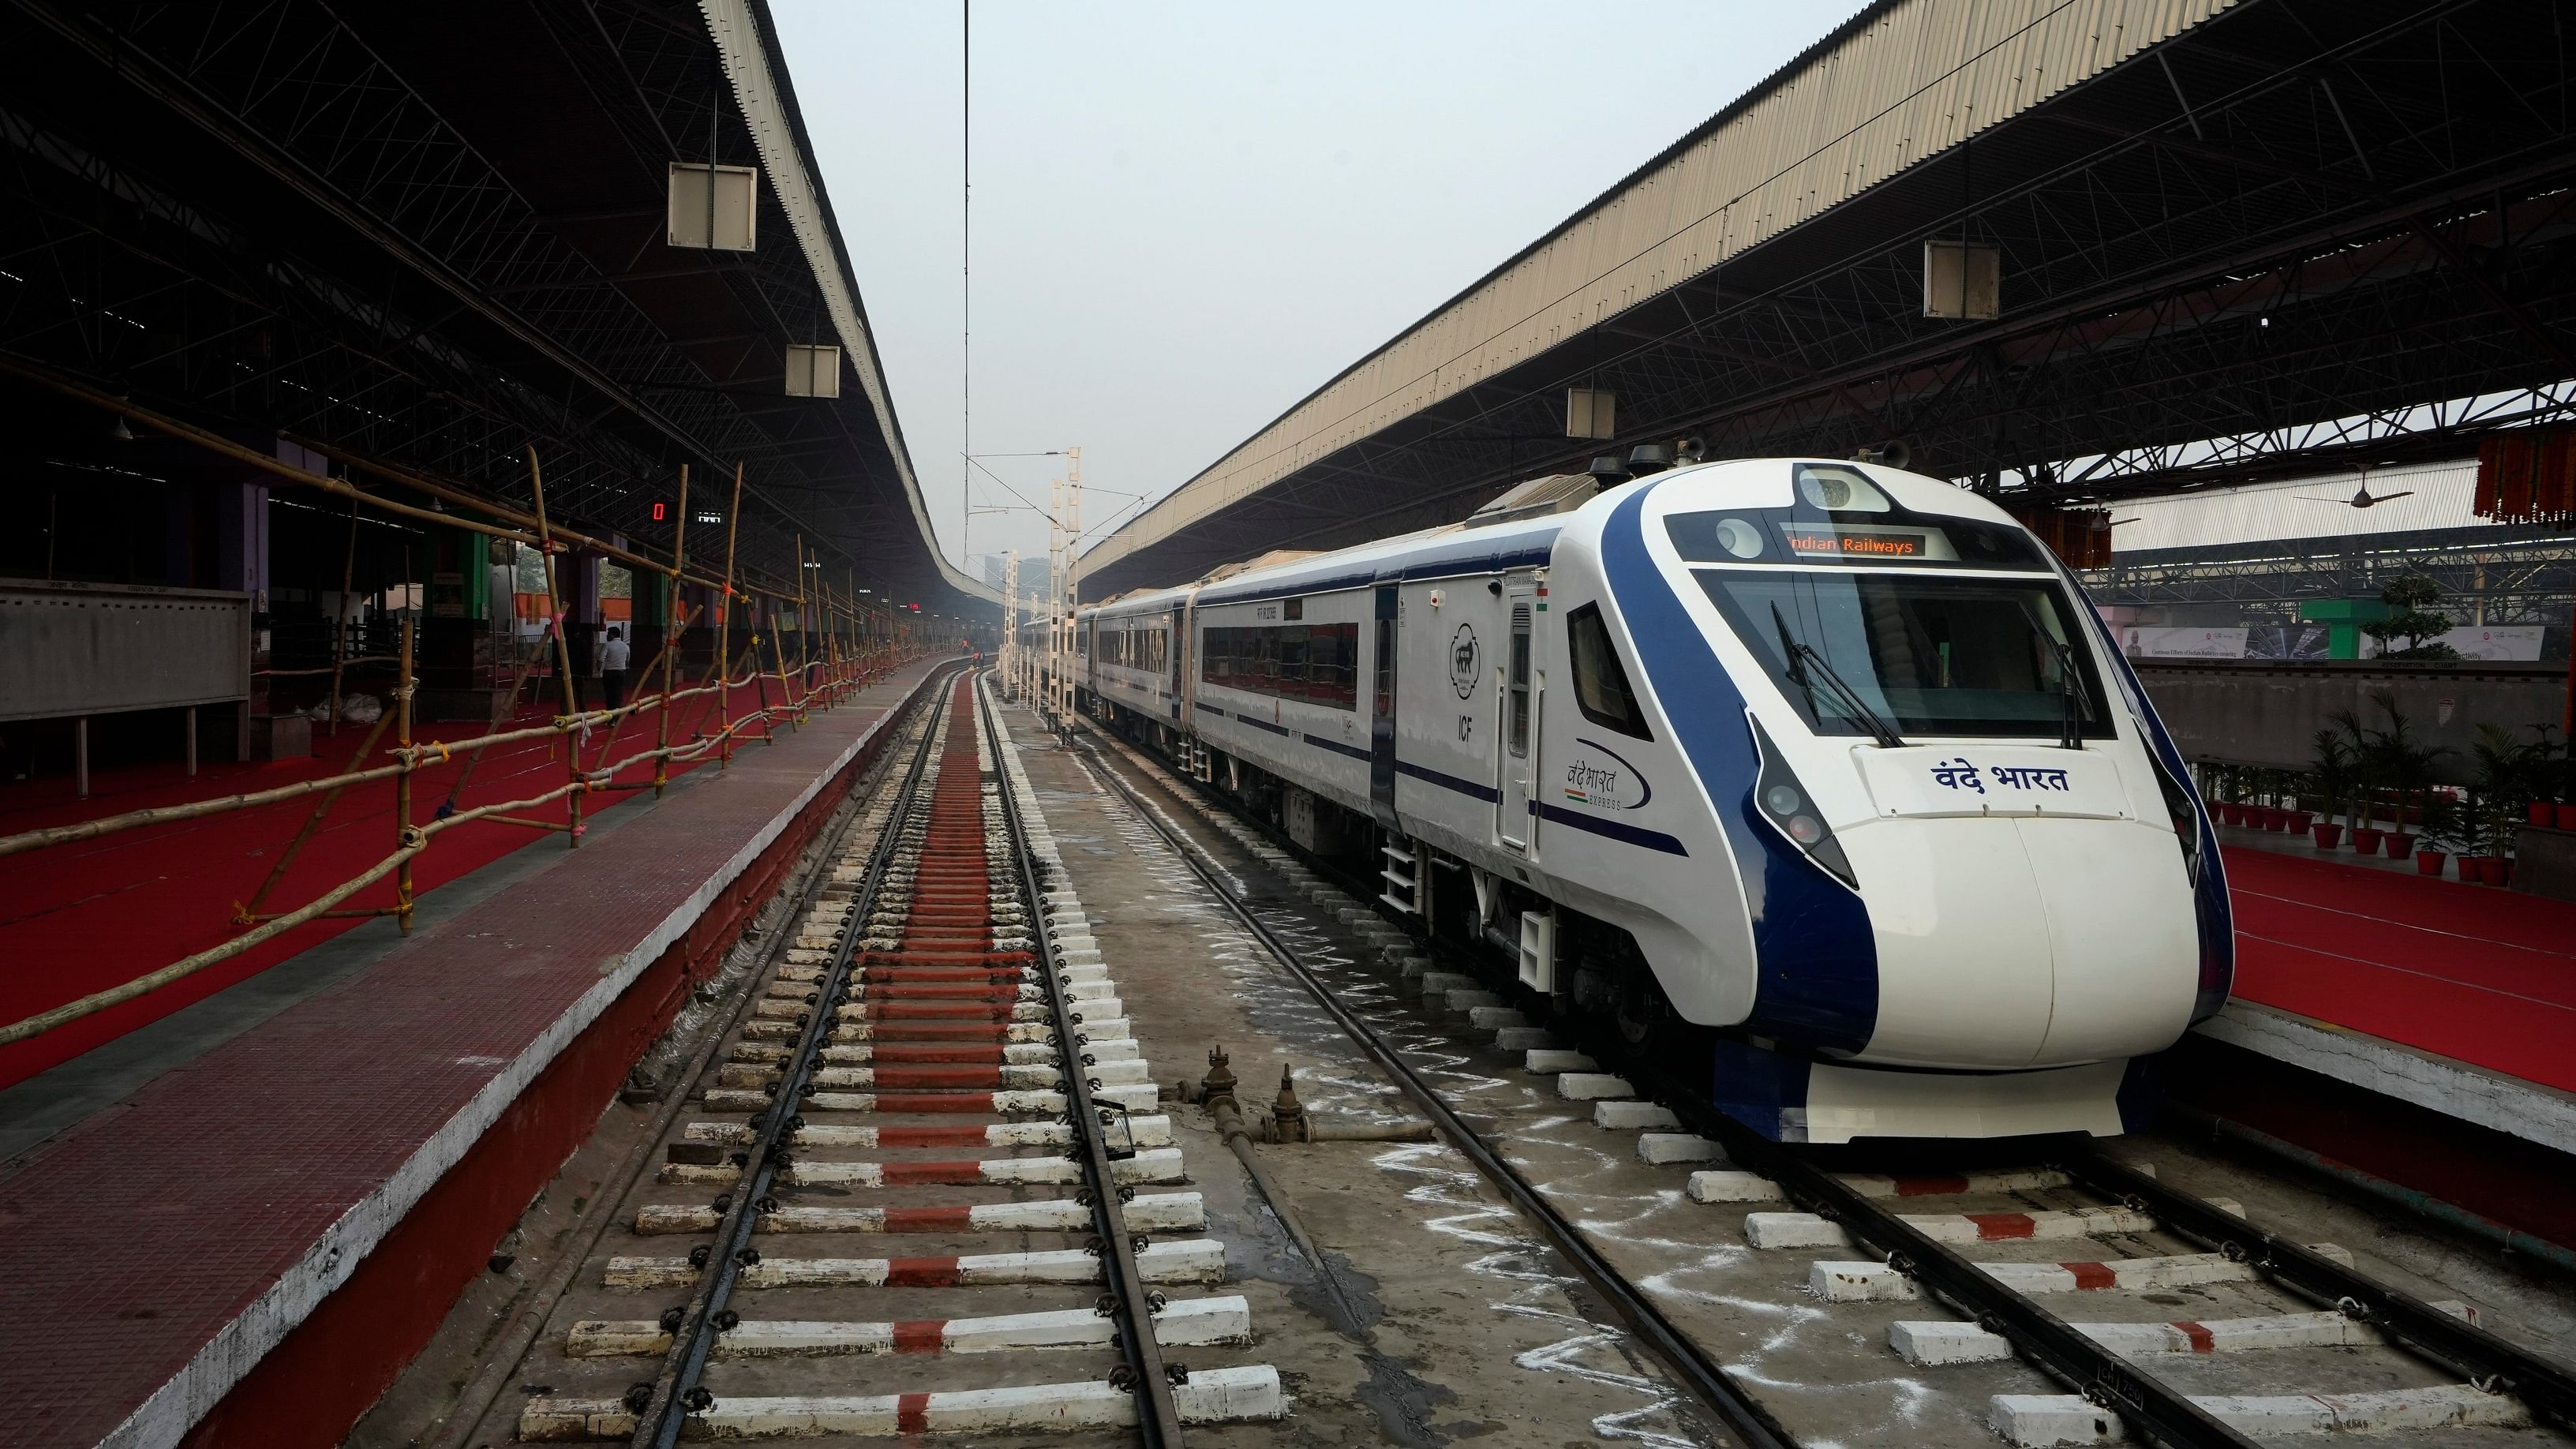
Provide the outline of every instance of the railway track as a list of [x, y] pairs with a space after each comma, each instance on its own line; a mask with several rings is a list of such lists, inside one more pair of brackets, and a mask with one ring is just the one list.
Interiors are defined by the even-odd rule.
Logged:
[[830, 883], [803, 914], [707, 1079], [696, 1113], [672, 1124], [658, 1172], [579, 1302], [595, 1311], [572, 1321], [541, 1367], [580, 1386], [532, 1385], [516, 1421], [522, 1442], [625, 1440], [640, 1447], [701, 1438], [859, 1437], [1081, 1429], [1131, 1430], [1148, 1445], [1178, 1444], [1186, 1426], [1279, 1417], [1286, 1409], [1278, 1372], [1262, 1363], [1186, 1368], [1177, 1355], [1229, 1357], [1254, 1337], [1245, 1298], [1223, 1294], [1224, 1245], [1201, 1235], [1205, 1218], [1116, 992], [1012, 752], [977, 681], [961, 673], [923, 731], [906, 772], [842, 843]]
[[[1359, 976], [1398, 974], [1555, 1086], [1559, 1103], [1590, 1107], [1596, 1125], [1635, 1132], [1638, 1160], [1665, 1169], [1714, 1235], [1733, 1227], [1751, 1257], [1789, 1263], [1804, 1250], [1806, 1297], [1935, 1385], [1943, 1372], [2019, 1360], [2055, 1379], [2059, 1393], [1994, 1392], [1980, 1421], [1995, 1437], [2028, 1446], [2138, 1441], [2186, 1446], [2242, 1446], [2291, 1435], [2441, 1431], [2441, 1442], [2498, 1446], [2551, 1441], [2576, 1422], [2576, 1377], [2559, 1361], [2501, 1334], [2460, 1301], [2429, 1301], [2357, 1268], [2351, 1251], [2330, 1243], [2304, 1244], [2248, 1221], [2239, 1204], [2180, 1191], [2109, 1152], [2075, 1150], [2052, 1162], [1878, 1176], [1835, 1171], [1746, 1132], [1689, 1086], [1626, 1054], [1624, 1042], [1536, 1025], [1460, 962], [1437, 963], [1377, 919], [1363, 883], [1344, 890], [1191, 781], [1115, 741], [1126, 768], [1155, 770], [1161, 788], [1379, 946]], [[1555, 1183], [1537, 1180], [1501, 1144], [1527, 1141], [1524, 1124], [1493, 1118], [1489, 1101], [1460, 1109], [1386, 1035], [1384, 1013], [1351, 1008], [1348, 987], [1382, 1002], [1376, 983], [1309, 962], [1289, 933], [1226, 888], [1228, 872], [1094, 747], [1095, 769], [1486, 1176], [1510, 1195], [1719, 1419], [1750, 1444], [1795, 1442], [1758, 1390], [1614, 1264]], [[2177, 1319], [2174, 1305], [2225, 1307]]]

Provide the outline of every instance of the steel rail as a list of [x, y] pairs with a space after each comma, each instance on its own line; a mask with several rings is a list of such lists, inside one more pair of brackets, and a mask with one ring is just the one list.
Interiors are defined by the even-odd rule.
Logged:
[[815, 1005], [764, 1112], [752, 1118], [757, 1137], [748, 1165], [725, 1207], [703, 1278], [687, 1304], [645, 1403], [629, 1403], [638, 1415], [630, 1449], [674, 1449], [689, 1416], [713, 1402], [700, 1383], [741, 1270], [759, 1261], [749, 1239], [780, 1168], [787, 1164], [803, 1088], [833, 1030], [836, 1003], [847, 982], [850, 962], [870, 909], [883, 891], [887, 867], [900, 847], [908, 821], [928, 804], [922, 786], [943, 719], [955, 719], [948, 695], [939, 695], [899, 789], [899, 798], [873, 848], [861, 887], [851, 895], [852, 909], [815, 994]]
[[2441, 1312], [2420, 1299], [2316, 1253], [2300, 1243], [2255, 1226], [2124, 1164], [2097, 1153], [2078, 1156], [2063, 1164], [2071, 1176], [2096, 1192], [2141, 1206], [2166, 1227], [2256, 1268], [2267, 1278], [2299, 1294], [2331, 1304], [2415, 1352], [2463, 1372], [2476, 1387], [2520, 1399], [2537, 1414], [2576, 1427], [2576, 1374], [2465, 1320]]
[[[2082, 1334], [2035, 1301], [1986, 1274], [1965, 1256], [1903, 1222], [1899, 1214], [1854, 1191], [1833, 1174], [1745, 1127], [1658, 1066], [1638, 1060], [1624, 1041], [1598, 1029], [1577, 1031], [1587, 1053], [1649, 1088], [1695, 1130], [1720, 1142], [1735, 1163], [1773, 1179], [1792, 1202], [1836, 1222], [1943, 1300], [2012, 1342], [2017, 1352], [2097, 1405], [2113, 1410], [2154, 1443], [2253, 1449], [2257, 1443], [2173, 1388]], [[2418, 1300], [2097, 1153], [2064, 1164], [2071, 1177], [2105, 1196], [2138, 1202], [2167, 1228], [2248, 1262], [2285, 1287], [2347, 1308], [2407, 1348], [2465, 1373], [2477, 1387], [2519, 1398], [2540, 1415], [2576, 1425], [2576, 1374]], [[1194, 794], [1231, 808], [1231, 802], [1200, 781], [1188, 780]], [[1170, 831], [1140, 808], [1149, 825], [1169, 839]], [[1337, 1019], [1346, 1013], [1310, 984]], [[1134, 802], [1133, 793], [1111, 773], [1110, 781]], [[1214, 880], [1182, 851], [1201, 879]]]
[[[1628, 1330], [1654, 1353], [1686, 1388], [1750, 1449], [1795, 1449], [1797, 1441], [1761, 1403], [1734, 1383], [1725, 1370], [1607, 1261], [1528, 1179], [1497, 1153], [1373, 1028], [1352, 1013], [1277, 933], [1227, 890], [1195, 844], [1168, 826], [1111, 766], [1101, 777], [1382, 1071], [1430, 1119], [1446, 1140], [1509, 1197], [1552, 1246], [1620, 1316]], [[1110, 762], [1086, 741], [1085, 750], [1106, 767]]]
[[[811, 913], [832, 881], [832, 861], [862, 812], [853, 811], [812, 859], [812, 865], [755, 964], [744, 971], [744, 991], [732, 1007], [709, 1020], [683, 1068], [670, 1079], [673, 1086], [605, 1181], [618, 1184], [613, 1195], [601, 1189], [597, 1211], [576, 1227], [550, 1269], [532, 1290], [521, 1294], [494, 1339], [502, 1348], [479, 1358], [477, 1370], [460, 1389], [454, 1405], [424, 1441], [424, 1449], [463, 1449], [468, 1442], [481, 1443], [483, 1419], [524, 1363], [549, 1317], [616, 1216], [618, 1205], [649, 1174], [655, 1149], [692, 1099], [687, 1086], [699, 1079], [728, 1036], [745, 1022], [759, 999], [757, 985], [784, 961], [795, 935], [790, 927]], [[890, 739], [905, 726], [889, 721]]]
[[2087, 1401], [2120, 1415], [2130, 1428], [2154, 1443], [2194, 1449], [2255, 1449], [2255, 1441], [2216, 1416], [2190, 1396], [2085, 1335], [2039, 1303], [1984, 1272], [1972, 1260], [1905, 1221], [1901, 1215], [1860, 1194], [1834, 1174], [1755, 1133], [1657, 1071], [1647, 1077], [1666, 1101], [1684, 1104], [1689, 1124], [1720, 1140], [1732, 1161], [1776, 1181], [1790, 1201], [1833, 1221], [1940, 1300], [1964, 1312], [1980, 1326], [2005, 1337], [2021, 1357], [2075, 1389]]
[[1112, 1305], [1124, 1329], [1118, 1341], [1139, 1402], [1138, 1426], [1148, 1449], [1178, 1448], [1183, 1442], [1181, 1422], [1155, 1332], [1152, 1306], [1123, 1216], [1123, 1199], [1133, 1191], [1118, 1186], [1107, 1150], [1105, 1113], [1094, 1104], [1088, 1059], [1081, 1055], [1080, 1017], [1066, 991], [1050, 921], [1044, 919], [1038, 864], [1029, 846], [1004, 758], [1005, 739], [989, 696], [978, 679], [974, 691], [977, 704], [991, 731], [1003, 816], [1029, 910], [1032, 933], [1057, 1026], [1060, 1059], [1068, 1099], [1067, 1120], [1079, 1143], [1078, 1151], [1101, 1244], [1100, 1255]]

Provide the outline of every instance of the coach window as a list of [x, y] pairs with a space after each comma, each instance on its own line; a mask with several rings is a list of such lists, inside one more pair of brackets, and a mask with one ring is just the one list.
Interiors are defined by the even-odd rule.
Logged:
[[1652, 741], [1652, 735], [1597, 604], [1585, 604], [1567, 615], [1568, 638], [1576, 701], [1583, 716], [1592, 723], [1640, 739]]

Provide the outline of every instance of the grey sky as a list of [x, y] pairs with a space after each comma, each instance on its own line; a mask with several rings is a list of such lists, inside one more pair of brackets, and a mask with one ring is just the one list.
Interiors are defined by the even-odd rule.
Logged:
[[[973, 446], [979, 454], [1083, 446], [1088, 534], [1140, 495], [1160, 496], [1539, 235], [1777, 68], [1854, 10], [1835, 3], [1389, 3], [1050, 5], [989, 0], [974, 7], [974, 222]], [[960, 30], [957, 4], [773, 0], [785, 52], [945, 553], [958, 556], [960, 517]], [[1024, 511], [973, 519], [971, 550], [1044, 552], [1044, 519]], [[1029, 458], [988, 464], [1040, 505], [1060, 459]], [[979, 476], [978, 507], [1018, 502]]]

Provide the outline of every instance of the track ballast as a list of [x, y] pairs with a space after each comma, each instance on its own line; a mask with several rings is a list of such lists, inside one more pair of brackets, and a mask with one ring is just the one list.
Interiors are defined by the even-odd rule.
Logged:
[[[1189, 1370], [1171, 1356], [1241, 1346], [1254, 1336], [1245, 1298], [1205, 1291], [1225, 1277], [1223, 1245], [1200, 1235], [1205, 1219], [1124, 1012], [1012, 753], [972, 677], [959, 675], [892, 797], [845, 842], [830, 885], [801, 919], [703, 1090], [704, 1115], [673, 1131], [657, 1184], [635, 1210], [636, 1248], [607, 1256], [600, 1281], [635, 1312], [573, 1322], [561, 1345], [567, 1369], [589, 1378], [659, 1368], [606, 1397], [542, 1386], [517, 1420], [522, 1441], [899, 1436], [1130, 1427], [1150, 1446], [1179, 1442], [1183, 1425], [1278, 1417], [1285, 1409], [1278, 1373], [1264, 1363]], [[860, 1254], [826, 1254], [816, 1244], [849, 1235], [869, 1244]]]
[[[1384, 951], [1420, 994], [1463, 1006], [1471, 1025], [1558, 1082], [1563, 1100], [1592, 1104], [1597, 1125], [1638, 1132], [1639, 1159], [1682, 1169], [1688, 1200], [1715, 1208], [1744, 1203], [1743, 1242], [1762, 1255], [1804, 1248], [1842, 1251], [1808, 1264], [1807, 1293], [1825, 1305], [1930, 1301], [1963, 1319], [1901, 1318], [1886, 1331], [1886, 1348], [1915, 1369], [2020, 1358], [2073, 1392], [1994, 1395], [1983, 1427], [2019, 1447], [2141, 1441], [2190, 1446], [2244, 1446], [2287, 1435], [2463, 1430], [2500, 1449], [2539, 1423], [2576, 1424], [2576, 1374], [2491, 1330], [2464, 1303], [2427, 1301], [2354, 1268], [2351, 1252], [2331, 1243], [2307, 1245], [2247, 1223], [2239, 1204], [2184, 1192], [2105, 1152], [2003, 1169], [1875, 1175], [1834, 1171], [1758, 1138], [1606, 1033], [1576, 1022], [1534, 1026], [1461, 955], [1435, 962], [1413, 941]], [[1379, 1033], [1366, 1012], [1343, 1009], [1329, 980], [1220, 885], [1202, 850], [1101, 760], [1102, 774], [1408, 1094], [1597, 1281], [1611, 1270], [1586, 1245], [1581, 1217], [1517, 1171], [1502, 1143], [1514, 1124], [1462, 1117]], [[1666, 1321], [1649, 1294], [1624, 1281], [1604, 1285], [1626, 1319], [1719, 1418], [1751, 1442], [1788, 1442], [1760, 1395], [1717, 1370], [1717, 1356]], [[2454, 1380], [2359, 1390], [2289, 1382], [2248, 1393], [2236, 1369], [2225, 1393], [2198, 1389], [2187, 1366], [2310, 1346], [2378, 1352], [2415, 1365], [2385, 1376]], [[1265, 827], [1233, 819], [1232, 802], [1184, 773], [1165, 771], [1160, 784], [1368, 935], [1386, 937], [1364, 883], [1316, 871]], [[2215, 1284], [2264, 1311], [2202, 1320], [2155, 1320], [2139, 1313]], [[1979, 1245], [2066, 1243], [2067, 1261], [1971, 1256]], [[2081, 1321], [2054, 1311], [2061, 1294], [2099, 1306]], [[2114, 1241], [2151, 1249], [2127, 1258], [2106, 1249]]]

